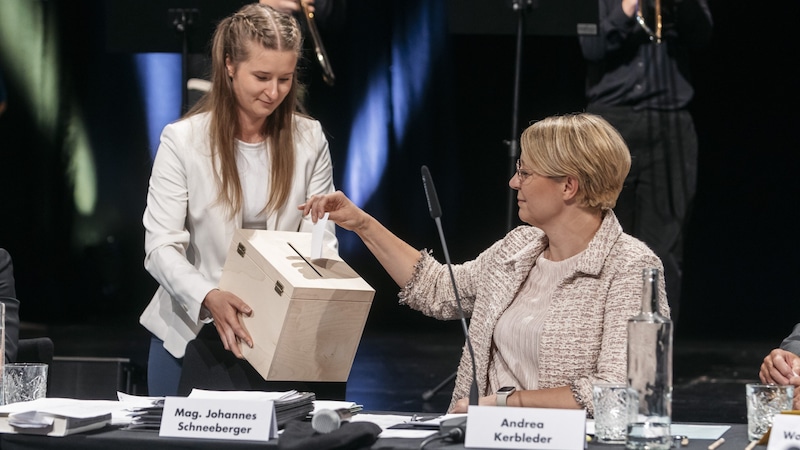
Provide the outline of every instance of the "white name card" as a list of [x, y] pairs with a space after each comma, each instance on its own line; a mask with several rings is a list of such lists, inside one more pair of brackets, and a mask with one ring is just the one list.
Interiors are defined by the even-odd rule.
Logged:
[[259, 400], [232, 400], [174, 397], [167, 397], [165, 401], [159, 436], [190, 438], [234, 440], [267, 441], [277, 436], [277, 426], [273, 401]]
[[510, 407], [470, 406], [468, 410], [465, 448], [537, 449], [556, 450], [583, 450], [585, 445], [586, 415], [585, 410], [550, 409]]
[[771, 428], [767, 450], [784, 450], [792, 448], [800, 448], [800, 415], [790, 414], [776, 414], [773, 419], [773, 424]]

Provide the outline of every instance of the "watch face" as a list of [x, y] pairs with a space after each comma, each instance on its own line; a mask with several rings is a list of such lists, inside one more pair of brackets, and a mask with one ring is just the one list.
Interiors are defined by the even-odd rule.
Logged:
[[501, 388], [496, 392], [499, 393], [509, 393], [515, 391], [516, 388], [512, 386], [506, 386]]

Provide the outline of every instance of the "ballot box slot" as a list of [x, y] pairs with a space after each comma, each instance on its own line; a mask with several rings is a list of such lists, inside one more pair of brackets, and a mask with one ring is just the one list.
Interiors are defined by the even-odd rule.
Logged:
[[286, 242], [298, 256], [321, 278], [323, 277], [321, 273], [299, 252], [290, 242]]

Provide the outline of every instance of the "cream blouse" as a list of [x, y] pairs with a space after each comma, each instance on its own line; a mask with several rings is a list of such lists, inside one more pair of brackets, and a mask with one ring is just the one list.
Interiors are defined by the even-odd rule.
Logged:
[[559, 282], [573, 272], [582, 253], [577, 254], [567, 259], [557, 262], [546, 259], [543, 252], [539, 255], [526, 280], [520, 288], [511, 304], [500, 317], [494, 332], [489, 367], [489, 383], [492, 393], [504, 386], [514, 386], [519, 389], [536, 390], [539, 386], [539, 342], [553, 294]]

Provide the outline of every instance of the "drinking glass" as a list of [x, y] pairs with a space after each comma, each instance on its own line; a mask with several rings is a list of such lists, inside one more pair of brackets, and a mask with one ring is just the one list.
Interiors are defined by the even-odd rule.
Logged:
[[769, 429], [772, 426], [773, 416], [783, 411], [792, 409], [793, 390], [793, 386], [783, 386], [768, 384], [750, 383], [746, 385], [746, 394], [748, 429], [748, 436], [749, 440], [759, 440]]
[[593, 385], [594, 418], [595, 424], [595, 438], [601, 443], [623, 444], [626, 440], [626, 433], [630, 415], [628, 407], [629, 392], [627, 384], [599, 383]]
[[47, 372], [48, 368], [47, 364], [39, 363], [6, 363], [3, 368], [3, 387], [5, 404], [34, 400], [46, 396], [47, 384]]

